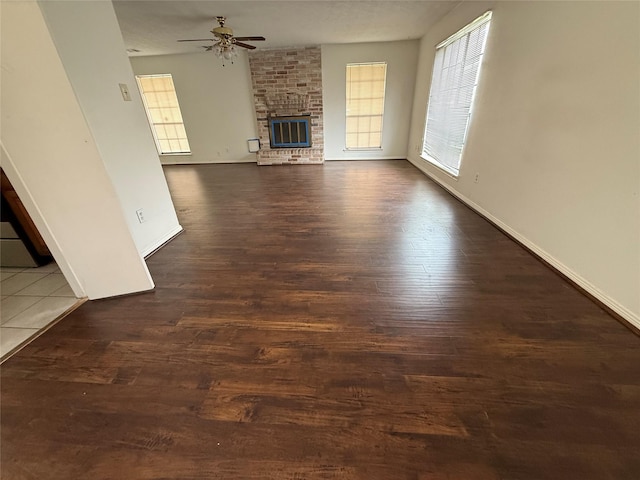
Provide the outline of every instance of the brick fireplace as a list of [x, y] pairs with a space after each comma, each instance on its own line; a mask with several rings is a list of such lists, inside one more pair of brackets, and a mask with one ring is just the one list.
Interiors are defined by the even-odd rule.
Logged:
[[[261, 146], [257, 156], [257, 165], [296, 164], [322, 164], [324, 159], [323, 113], [322, 92], [321, 53], [319, 46], [281, 50], [257, 50], [249, 52], [249, 57], [258, 130]], [[286, 148], [272, 147], [269, 120], [281, 117], [291, 117], [310, 118], [311, 136], [311, 147], [303, 148]]]

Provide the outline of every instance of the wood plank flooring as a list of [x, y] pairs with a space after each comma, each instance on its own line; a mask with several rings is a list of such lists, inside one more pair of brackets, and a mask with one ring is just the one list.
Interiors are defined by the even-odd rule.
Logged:
[[1, 366], [1, 476], [5, 479], [429, 479], [640, 479], [640, 339], [515, 243], [435, 185], [406, 161], [334, 162], [322, 166], [260, 167], [250, 164], [165, 167], [167, 178], [185, 232], [147, 261], [157, 287], [153, 293], [87, 303]]

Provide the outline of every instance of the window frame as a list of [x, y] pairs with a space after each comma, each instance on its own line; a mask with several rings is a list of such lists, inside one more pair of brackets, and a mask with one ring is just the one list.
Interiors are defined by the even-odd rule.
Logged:
[[[477, 91], [480, 82], [480, 78], [492, 17], [492, 11], [489, 10], [471, 22], [443, 41], [436, 45], [426, 113], [421, 153], [422, 158], [457, 179], [461, 169], [469, 131], [472, 121]], [[457, 169], [440, 161], [428, 152], [427, 139], [429, 123], [429, 115], [434, 104], [433, 98], [435, 94], [440, 94], [444, 88], [437, 92], [433, 92], [435, 81], [438, 75], [443, 73], [443, 69], [437, 69], [437, 63], [439, 59], [444, 62], [446, 54], [446, 49], [459, 40], [469, 39], [472, 33], [487, 24], [485, 35], [480, 49], [478, 65], [469, 105], [465, 115], [466, 122], [459, 149], [460, 151], [457, 161]], [[463, 88], [460, 81], [454, 88], [459, 92]], [[471, 62], [467, 63], [466, 51], [463, 66], [470, 66]]]
[[[380, 61], [378, 62], [366, 62], [350, 63], [346, 64], [345, 73], [345, 134], [344, 138], [345, 144], [345, 151], [364, 151], [383, 150], [384, 116], [386, 98], [386, 89], [388, 65], [386, 61]], [[350, 83], [349, 78], [349, 68], [363, 66], [376, 66], [378, 65], [384, 65], [384, 75], [382, 89], [382, 97], [379, 98], [382, 102], [380, 114], [366, 116], [371, 118], [375, 117], [380, 119], [380, 140], [379, 145], [375, 146], [349, 147], [347, 139], [349, 134], [354, 133], [358, 134], [363, 133], [367, 133], [371, 134], [371, 130], [364, 132], [357, 131], [351, 133], [348, 128], [349, 118], [359, 118], [366, 115], [349, 115], [349, 105], [350, 101], [349, 90]]]
[[[186, 127], [177, 95], [173, 78], [171, 74], [141, 74], [135, 76], [137, 84], [151, 131], [158, 154], [162, 156], [172, 156], [176, 155], [183, 156], [187, 156], [192, 154], [191, 146], [186, 133]], [[171, 81], [173, 96], [175, 99], [175, 105], [168, 108], [177, 108], [180, 116], [181, 122], [154, 123], [141, 80], [144, 78], [169, 78]], [[188, 151], [164, 151], [156, 129], [156, 125], [181, 125], [185, 132], [185, 138], [188, 147]]]

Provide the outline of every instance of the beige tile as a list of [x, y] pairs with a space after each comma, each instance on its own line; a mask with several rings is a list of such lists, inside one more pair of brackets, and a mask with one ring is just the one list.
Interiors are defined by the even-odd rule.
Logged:
[[33, 283], [43, 278], [47, 275], [46, 273], [28, 272], [21, 272], [5, 280], [0, 283], [0, 292], [4, 295], [12, 295]]
[[23, 267], [0, 267], [0, 271], [4, 272], [8, 272], [17, 273], [24, 271], [26, 269]]
[[43, 328], [76, 303], [77, 299], [65, 297], [46, 297], [41, 300], [3, 324], [3, 327], [30, 328]]
[[1, 270], [0, 271], [0, 281], [2, 281], [11, 277], [17, 274], [18, 272], [9, 272], [3, 269]]
[[6, 354], [14, 348], [22, 343], [38, 332], [38, 329], [22, 328], [8, 328], [2, 327], [0, 330], [0, 357]]
[[2, 299], [0, 306], [0, 322], [3, 324], [39, 301], [42, 300], [43, 296], [9, 296]]
[[47, 296], [67, 284], [66, 280], [62, 274], [56, 273], [51, 273], [14, 294], [18, 296], [25, 295], [34, 295]]
[[65, 297], [72, 297], [76, 298], [74, 293], [70, 286], [66, 283], [65, 285], [52, 293], [48, 296]]
[[59, 273], [59, 269], [57, 264], [56, 262], [52, 262], [48, 264], [40, 267], [37, 267], [37, 272], [52, 273]]

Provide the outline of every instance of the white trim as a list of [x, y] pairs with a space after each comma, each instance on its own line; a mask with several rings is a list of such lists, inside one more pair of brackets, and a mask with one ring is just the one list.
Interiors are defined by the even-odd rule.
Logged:
[[591, 295], [600, 301], [635, 327], [640, 329], [640, 315], [636, 314], [607, 295], [594, 285], [537, 245], [509, 226], [478, 205], [430, 172], [421, 163], [408, 158], [408, 161], [450, 193], [475, 211], [489, 220], [497, 226], [529, 249], [572, 281]]
[[387, 65], [387, 61], [380, 61], [376, 62], [350, 62], [345, 65], [349, 66], [359, 66], [378, 65]]
[[383, 150], [382, 146], [378, 146], [380, 147], [347, 147], [343, 148], [343, 151], [346, 152], [371, 151], [381, 151]]
[[164, 158], [160, 160], [162, 160], [162, 166], [181, 165], [197, 165], [220, 164], [236, 164], [257, 163], [257, 159], [241, 159], [237, 160], [229, 159], [219, 159], [208, 161], [193, 161], [189, 159], [185, 159], [182, 161], [173, 161], [172, 159]]
[[145, 258], [153, 253], [162, 247], [176, 236], [183, 231], [183, 226], [179, 225], [170, 231], [159, 240], [155, 242], [152, 246], [147, 247], [140, 253], [143, 258]]
[[365, 156], [361, 157], [335, 158], [331, 159], [325, 158], [325, 161], [356, 161], [360, 160], [365, 161], [388, 160], [405, 160], [404, 158], [397, 156], [382, 156], [370, 157]]

